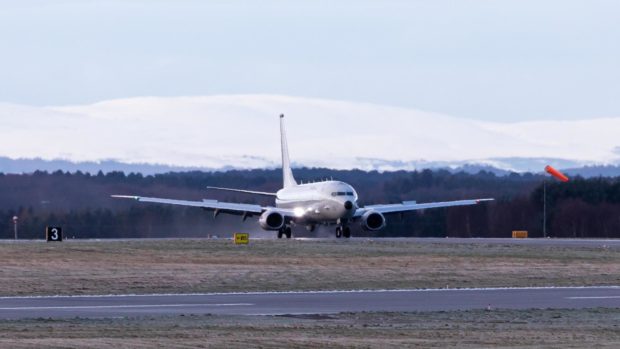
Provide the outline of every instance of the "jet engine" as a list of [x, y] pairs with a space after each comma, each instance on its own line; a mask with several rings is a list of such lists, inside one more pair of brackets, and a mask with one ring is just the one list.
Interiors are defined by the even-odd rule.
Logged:
[[367, 211], [361, 218], [361, 224], [363, 229], [367, 231], [377, 231], [383, 229], [386, 225], [386, 220], [383, 214], [375, 211]]
[[285, 222], [284, 216], [280, 213], [276, 211], [266, 211], [259, 217], [259, 223], [262, 229], [267, 230], [271, 230], [275, 231], [279, 230], [284, 226]]

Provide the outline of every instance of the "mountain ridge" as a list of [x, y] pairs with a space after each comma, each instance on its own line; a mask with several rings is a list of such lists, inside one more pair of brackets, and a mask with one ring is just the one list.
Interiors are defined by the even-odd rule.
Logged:
[[[0, 156], [0, 173], [9, 174], [16, 174], [33, 173], [37, 171], [55, 172], [60, 171], [74, 173], [78, 171], [93, 174], [100, 172], [106, 173], [113, 172], [138, 173], [145, 175], [153, 175], [174, 172], [189, 172], [193, 171], [212, 172], [225, 172], [235, 170], [268, 169], [277, 169], [279, 165], [263, 168], [239, 168], [232, 166], [217, 168], [183, 167], [160, 164], [134, 164], [124, 163], [110, 159], [96, 162], [72, 162], [68, 160], [18, 159], [12, 159]], [[532, 173], [536, 174], [543, 173], [544, 164], [553, 163], [560, 169], [570, 176], [578, 175], [586, 178], [595, 177], [615, 177], [620, 176], [620, 166], [614, 166], [610, 165], [602, 166], [571, 167], [572, 162], [559, 159], [512, 159], [521, 162], [532, 161], [541, 164], [537, 169], [520, 171], [513, 171], [495, 167], [489, 164], [477, 163], [446, 164], [437, 162], [417, 162], [417, 167], [412, 164], [407, 165], [398, 163], [390, 165], [395, 168], [380, 172], [408, 171], [437, 170], [447, 170], [454, 173], [463, 172], [474, 174], [484, 171], [500, 176], [504, 176], [513, 173]], [[295, 168], [309, 167], [298, 163], [294, 163]], [[367, 169], [364, 171], [372, 171], [377, 169]], [[380, 164], [375, 167], [382, 167]]]
[[620, 129], [620, 118], [606, 118], [571, 121], [532, 121], [513, 123], [487, 122], [404, 108], [343, 101], [275, 95], [221, 95], [188, 97], [145, 97], [110, 100], [87, 105], [39, 107], [0, 103], [0, 125], [5, 133], [0, 139], [0, 155], [13, 159], [64, 159], [73, 163], [116, 161], [125, 164], [146, 164], [176, 168], [224, 169], [229, 168], [269, 168], [279, 166], [278, 114], [286, 113], [291, 156], [301, 166], [385, 171], [414, 169], [426, 166], [441, 167], [456, 167], [468, 164], [481, 164], [507, 171], [535, 171], [545, 162], [563, 168], [620, 164], [620, 144], [615, 131]]

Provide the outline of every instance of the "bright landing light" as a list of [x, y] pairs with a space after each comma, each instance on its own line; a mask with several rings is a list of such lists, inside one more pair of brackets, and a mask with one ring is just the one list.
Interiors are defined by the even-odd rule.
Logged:
[[302, 208], [298, 207], [294, 209], [294, 213], [296, 217], [301, 217], [305, 214], [305, 210]]

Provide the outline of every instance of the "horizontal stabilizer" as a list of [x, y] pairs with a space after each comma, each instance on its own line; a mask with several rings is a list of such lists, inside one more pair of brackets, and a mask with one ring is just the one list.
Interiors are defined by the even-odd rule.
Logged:
[[208, 186], [207, 189], [225, 191], [235, 192], [249, 194], [257, 195], [268, 196], [276, 197], [278, 195], [275, 193], [265, 192], [236, 189], [230, 188], [214, 187]]

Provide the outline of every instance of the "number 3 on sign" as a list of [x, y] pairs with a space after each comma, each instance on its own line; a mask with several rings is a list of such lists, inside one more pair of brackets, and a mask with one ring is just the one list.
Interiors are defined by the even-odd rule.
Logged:
[[50, 242], [58, 242], [62, 241], [62, 228], [58, 227], [47, 227], [46, 235], [47, 237], [47, 241]]

